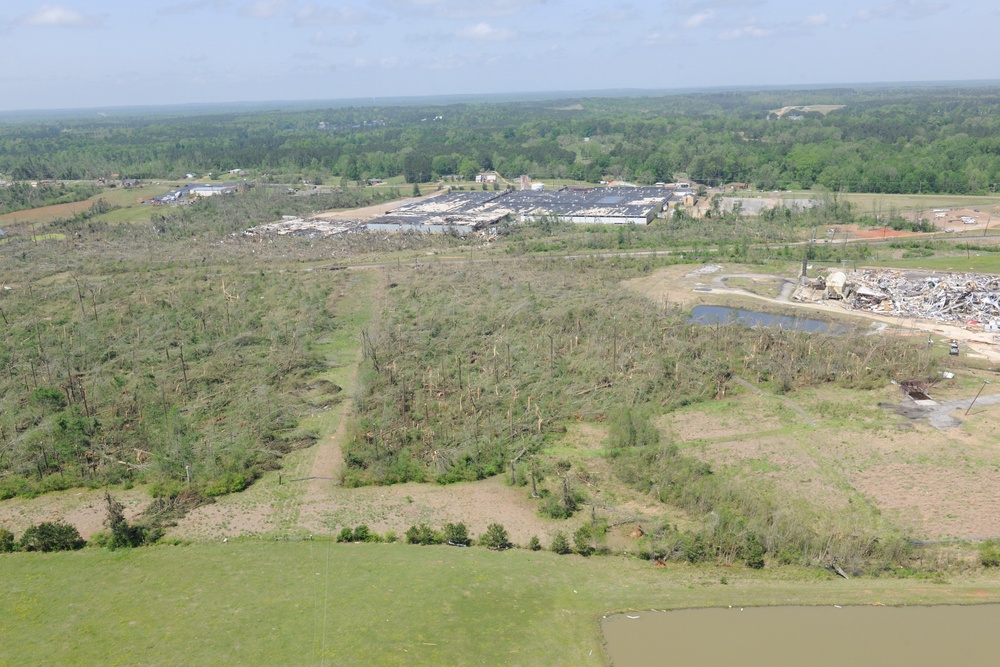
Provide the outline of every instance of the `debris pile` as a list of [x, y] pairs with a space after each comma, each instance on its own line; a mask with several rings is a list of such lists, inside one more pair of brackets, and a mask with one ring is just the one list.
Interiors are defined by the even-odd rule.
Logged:
[[319, 218], [313, 218], [305, 219], [293, 216], [283, 216], [282, 220], [244, 230], [243, 234], [247, 236], [292, 235], [299, 235], [309, 237], [328, 237], [357, 232], [364, 229], [363, 223], [347, 220], [327, 220]]
[[912, 317], [945, 321], [960, 321], [968, 324], [988, 323], [987, 330], [993, 326], [994, 321], [1000, 321], [1000, 277], [978, 274], [911, 274], [890, 270], [865, 270], [850, 272], [844, 290], [845, 307], [906, 317]]

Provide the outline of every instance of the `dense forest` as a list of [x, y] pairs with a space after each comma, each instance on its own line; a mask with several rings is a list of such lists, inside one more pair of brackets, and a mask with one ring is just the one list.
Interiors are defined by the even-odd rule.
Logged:
[[[188, 172], [219, 174], [240, 167], [261, 181], [283, 182], [295, 178], [341, 178], [348, 182], [402, 176], [409, 182], [424, 182], [446, 175], [472, 176], [482, 170], [495, 170], [510, 179], [525, 173], [537, 178], [568, 178], [592, 182], [614, 178], [648, 184], [683, 177], [710, 184], [746, 181], [763, 189], [794, 189], [820, 186], [833, 191], [897, 193], [983, 193], [995, 191], [1000, 175], [1000, 88], [909, 88], [740, 91], [642, 97], [414, 106], [346, 107], [300, 111], [267, 110], [199, 115], [144, 115], [9, 122], [0, 126], [0, 174], [10, 179], [91, 179], [116, 173], [139, 178], [177, 178]], [[822, 106], [779, 115], [771, 112], [789, 105]]]

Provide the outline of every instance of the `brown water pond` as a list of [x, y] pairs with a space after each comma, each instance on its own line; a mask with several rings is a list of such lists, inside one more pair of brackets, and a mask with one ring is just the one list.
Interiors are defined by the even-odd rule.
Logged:
[[657, 612], [632, 612], [607, 617], [601, 624], [613, 667], [648, 667], [652, 665], [765, 667], [871, 665], [918, 667], [926, 665], [967, 666], [1000, 665], [1000, 605], [920, 607], [791, 607], [704, 609]]

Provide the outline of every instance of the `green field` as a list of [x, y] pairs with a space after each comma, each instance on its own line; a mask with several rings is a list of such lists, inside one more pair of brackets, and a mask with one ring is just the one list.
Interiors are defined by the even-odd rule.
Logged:
[[1000, 255], [994, 254], [983, 254], [977, 255], [973, 253], [969, 256], [963, 255], [955, 255], [944, 257], [935, 257], [878, 261], [878, 267], [892, 267], [904, 269], [921, 269], [939, 271], [987, 273], [992, 274], [1000, 273]]
[[[994, 196], [934, 194], [895, 194], [849, 193], [840, 192], [835, 195], [838, 200], [852, 202], [859, 214], [866, 214], [875, 211], [886, 214], [893, 210], [898, 211], [929, 211], [934, 208], [985, 207], [1000, 205], [1000, 197]], [[822, 193], [810, 190], [783, 192], [781, 198], [792, 199], [823, 197]]]
[[112, 552], [94, 549], [54, 555], [22, 554], [0, 556], [1, 664], [202, 665], [270, 664], [275, 665], [369, 664], [384, 665], [605, 665], [598, 621], [604, 613], [632, 609], [801, 604], [906, 604], [979, 603], [1000, 601], [1000, 579], [962, 575], [948, 580], [839, 580], [823, 570], [786, 569], [752, 575], [740, 568], [674, 566], [657, 570], [644, 561], [531, 553], [398, 545], [338, 545], [323, 541], [255, 542], [160, 547]]

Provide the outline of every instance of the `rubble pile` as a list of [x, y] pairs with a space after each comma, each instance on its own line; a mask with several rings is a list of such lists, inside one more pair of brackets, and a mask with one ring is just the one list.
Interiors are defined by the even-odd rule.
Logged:
[[844, 299], [845, 307], [901, 316], [950, 321], [993, 323], [1000, 320], [1000, 278], [991, 275], [973, 274], [953, 274], [909, 275], [899, 271], [887, 270], [852, 271], [848, 276]]
[[327, 220], [319, 218], [311, 218], [305, 219], [293, 216], [283, 216], [282, 220], [254, 227], [244, 230], [243, 234], [247, 236], [292, 235], [297, 235], [309, 237], [328, 237], [357, 232], [364, 230], [364, 224], [360, 222], [347, 220]]

